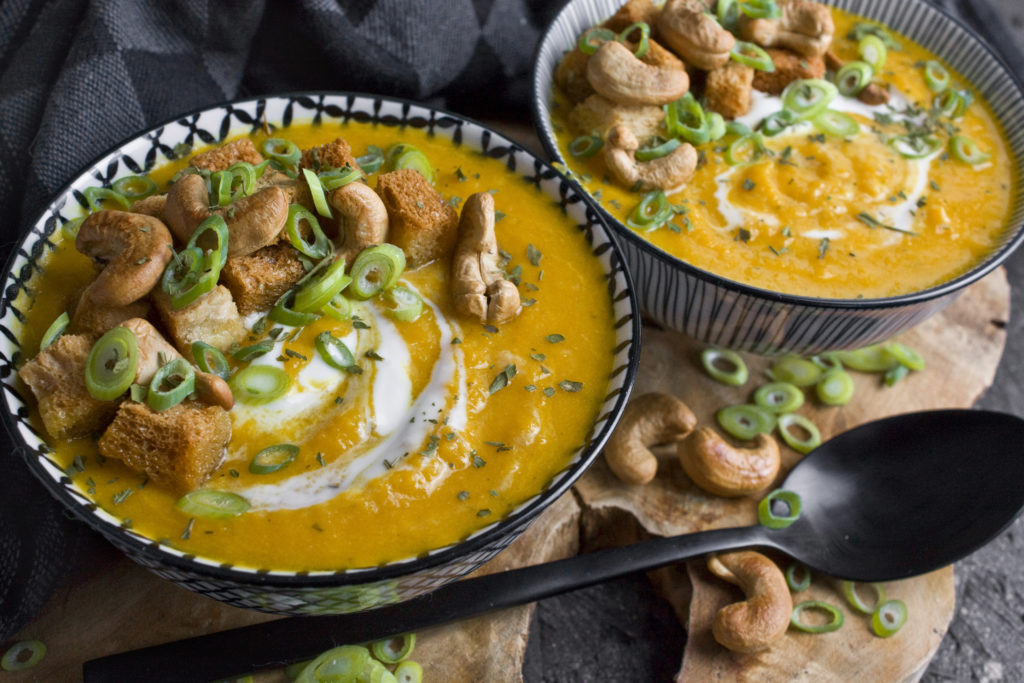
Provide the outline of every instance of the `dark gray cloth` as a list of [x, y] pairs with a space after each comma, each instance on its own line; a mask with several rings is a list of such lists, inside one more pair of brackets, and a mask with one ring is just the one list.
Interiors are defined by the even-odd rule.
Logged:
[[[4, 256], [51, 196], [92, 159], [131, 134], [187, 111], [236, 97], [299, 90], [350, 90], [397, 95], [444, 106], [470, 115], [528, 120], [531, 57], [542, 29], [563, 4], [557, 0], [179, 0], [1, 0], [0, 5], [0, 216]], [[0, 642], [30, 620], [73, 565], [78, 547], [97, 541], [83, 526], [68, 519], [21, 462], [21, 455], [7, 442], [0, 444], [0, 598]], [[933, 0], [999, 45], [1016, 73], [1024, 73], [1024, 61], [984, 0]]]

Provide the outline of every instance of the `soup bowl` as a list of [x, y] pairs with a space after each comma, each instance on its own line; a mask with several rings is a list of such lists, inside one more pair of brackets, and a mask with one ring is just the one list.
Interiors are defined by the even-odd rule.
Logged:
[[[492, 129], [454, 114], [395, 99], [348, 93], [301, 93], [247, 99], [188, 113], [135, 136], [98, 158], [59, 192], [11, 252], [4, 275], [0, 351], [3, 360], [4, 418], [17, 452], [44, 486], [64, 507], [144, 567], [191, 590], [232, 605], [280, 614], [325, 614], [358, 611], [407, 600], [467, 574], [511, 543], [549, 504], [566, 492], [597, 456], [625, 407], [636, 371], [639, 349], [639, 314], [634, 292], [619, 249], [590, 201], [553, 168]], [[94, 491], [102, 482], [83, 483], [81, 463], [58, 459], [51, 439], [34, 413], [34, 399], [16, 372], [34, 350], [22, 342], [36, 286], [68, 223], [87, 206], [83, 190], [130, 174], [145, 174], [197, 148], [269, 129], [286, 135], [289, 126], [301, 122], [324, 129], [325, 141], [344, 134], [341, 128], [351, 122], [391, 134], [418, 134], [462, 155], [499, 168], [507, 176], [506, 193], [520, 193], [560, 218], [553, 233], [578, 247], [578, 255], [593, 268], [596, 300], [607, 301], [607, 338], [615, 340], [608, 352], [607, 387], [592, 396], [597, 409], [582, 427], [586, 437], [551, 468], [555, 473], [523, 499], [509, 500], [506, 512], [476, 524], [476, 528], [453, 541], [407, 556], [337, 567], [285, 568], [257, 559], [215, 557], [181, 548], [164, 537], [144, 533], [116, 507], [126, 497], [99, 505]], [[506, 382], [512, 387], [514, 372], [505, 367]], [[582, 391], [571, 382], [560, 392]], [[409, 453], [395, 453], [386, 466]], [[535, 393], [553, 397], [556, 388]], [[180, 538], [188, 538], [191, 522]]]
[[[1024, 239], [1024, 195], [1018, 191], [1012, 196], [1002, 231], [983, 259], [933, 286], [896, 295], [837, 298], [824, 298], [748, 284], [707, 270], [664, 251], [610, 212], [606, 203], [599, 205], [626, 257], [644, 313], [660, 323], [707, 344], [768, 355], [788, 353], [808, 354], [861, 347], [895, 336], [944, 308], [967, 287], [1001, 265]], [[983, 95], [1001, 128], [1010, 159], [1018, 175], [1024, 163], [1024, 92], [1020, 81], [988, 46], [960, 22], [924, 1], [830, 0], [822, 3], [876, 21], [923, 46], [945, 60]], [[542, 38], [537, 51], [533, 76], [533, 112], [535, 125], [545, 150], [560, 168], [574, 166], [561, 147], [552, 118], [555, 69], [565, 52], [573, 48], [582, 32], [612, 15], [623, 3], [618, 0], [572, 0], [561, 10]]]

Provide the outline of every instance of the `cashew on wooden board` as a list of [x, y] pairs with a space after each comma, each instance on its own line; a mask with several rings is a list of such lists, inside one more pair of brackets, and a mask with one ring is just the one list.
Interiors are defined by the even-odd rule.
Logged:
[[673, 102], [684, 95], [689, 89], [689, 78], [685, 69], [651, 65], [640, 60], [627, 47], [616, 41], [610, 41], [603, 44], [589, 59], [586, 70], [588, 81], [596, 92], [614, 102], [630, 105], [661, 105]]
[[771, 436], [763, 434], [756, 435], [754, 448], [736, 448], [726, 441], [712, 428], [702, 427], [679, 445], [677, 454], [684, 471], [697, 486], [712, 494], [725, 497], [738, 497], [752, 494], [767, 488], [774, 480], [780, 470], [781, 458], [777, 443]]
[[620, 124], [613, 127], [608, 133], [602, 152], [605, 164], [618, 181], [628, 187], [645, 191], [657, 189], [670, 191], [681, 187], [690, 181], [697, 170], [698, 156], [696, 149], [690, 143], [682, 143], [666, 156], [644, 162], [637, 161], [635, 155], [640, 145], [636, 136], [628, 126]]
[[628, 404], [616, 429], [610, 438], [604, 452], [607, 463], [617, 477], [625, 483], [634, 484], [646, 484], [654, 478], [658, 465], [656, 456], [650, 451], [650, 446], [681, 441], [687, 437], [696, 425], [696, 417], [686, 404], [674, 396], [658, 393], [649, 393], [635, 398]]
[[501, 324], [514, 318], [521, 310], [520, 294], [515, 284], [506, 279], [499, 262], [498, 247], [494, 228], [495, 222], [494, 200], [489, 192], [473, 193], [464, 203], [458, 227], [458, 236], [452, 266], [452, 301], [457, 311], [462, 315], [473, 317], [483, 322]]
[[743, 653], [756, 652], [767, 648], [782, 637], [788, 628], [793, 608], [791, 595], [782, 571], [768, 557], [753, 551], [738, 551], [710, 557], [707, 564], [709, 570], [717, 576], [740, 587], [746, 596], [744, 601], [727, 605], [717, 613], [712, 626], [712, 632], [716, 641], [731, 651]]

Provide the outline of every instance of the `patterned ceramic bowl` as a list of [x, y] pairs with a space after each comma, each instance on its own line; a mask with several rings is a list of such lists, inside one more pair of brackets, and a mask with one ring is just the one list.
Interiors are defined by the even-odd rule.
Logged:
[[[237, 606], [284, 614], [321, 614], [351, 612], [403, 601], [438, 587], [472, 571], [511, 543], [543, 509], [564, 493], [591, 464], [614, 427], [626, 403], [636, 371], [639, 351], [639, 309], [622, 257], [602, 219], [589, 202], [559, 172], [495, 131], [453, 114], [394, 99], [339, 93], [277, 96], [234, 102], [182, 116], [132, 138], [98, 159], [61, 191], [15, 248], [5, 270], [3, 294], [0, 304], [0, 379], [4, 386], [4, 419], [18, 449], [33, 472], [63, 505], [143, 566], [194, 591]], [[542, 200], [554, 202], [576, 225], [604, 270], [614, 311], [616, 346], [608, 392], [585, 443], [544, 489], [502, 518], [459, 542], [415, 558], [371, 568], [332, 572], [281, 572], [271, 568], [249, 569], [190, 555], [140, 535], [95, 504], [74, 485], [52, 456], [44, 437], [30, 422], [24, 387], [15, 378], [20, 355], [18, 332], [24, 315], [15, 303], [27, 286], [67, 218], [79, 211], [83, 189], [130, 173], [145, 173], [172, 156], [175, 145], [209, 144], [262, 127], [265, 120], [279, 128], [300, 120], [326, 123], [352, 120], [392, 127], [414, 127], [451, 140], [453, 144], [505, 162], [506, 169], [534, 187]]]
[[[871, 299], [825, 299], [779, 293], [735, 282], [691, 265], [652, 245], [601, 208], [627, 258], [644, 312], [665, 325], [708, 344], [765, 354], [795, 353], [810, 354], [830, 350], [856, 348], [887, 339], [919, 323], [948, 305], [963, 289], [1002, 264], [1024, 238], [1024, 193], [1015, 193], [1006, 230], [998, 247], [982, 263], [960, 276], [932, 288], [901, 296]], [[1002, 126], [1018, 171], [1024, 167], [1024, 86], [991, 49], [958, 21], [922, 0], [823, 0], [827, 4], [883, 23], [941, 56], [984, 95]], [[533, 111], [536, 130], [550, 158], [564, 163], [555, 138], [550, 115], [554, 70], [564, 52], [574, 46], [580, 33], [611, 15], [623, 4], [623, 0], [573, 0], [565, 6], [545, 32], [536, 55], [533, 78]]]

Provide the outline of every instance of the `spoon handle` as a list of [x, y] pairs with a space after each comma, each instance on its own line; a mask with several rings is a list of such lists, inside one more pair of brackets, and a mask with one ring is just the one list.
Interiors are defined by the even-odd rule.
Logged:
[[766, 544], [762, 526], [722, 529], [649, 540], [634, 544], [605, 549], [560, 560], [450, 583], [413, 600], [364, 612], [330, 616], [291, 617], [104, 657], [86, 662], [83, 668], [84, 683], [101, 683], [143, 679], [151, 683], [178, 681], [212, 680], [301, 661], [339, 644], [364, 642], [413, 631], [499, 609], [524, 604], [633, 573], [656, 568], [711, 552]]

